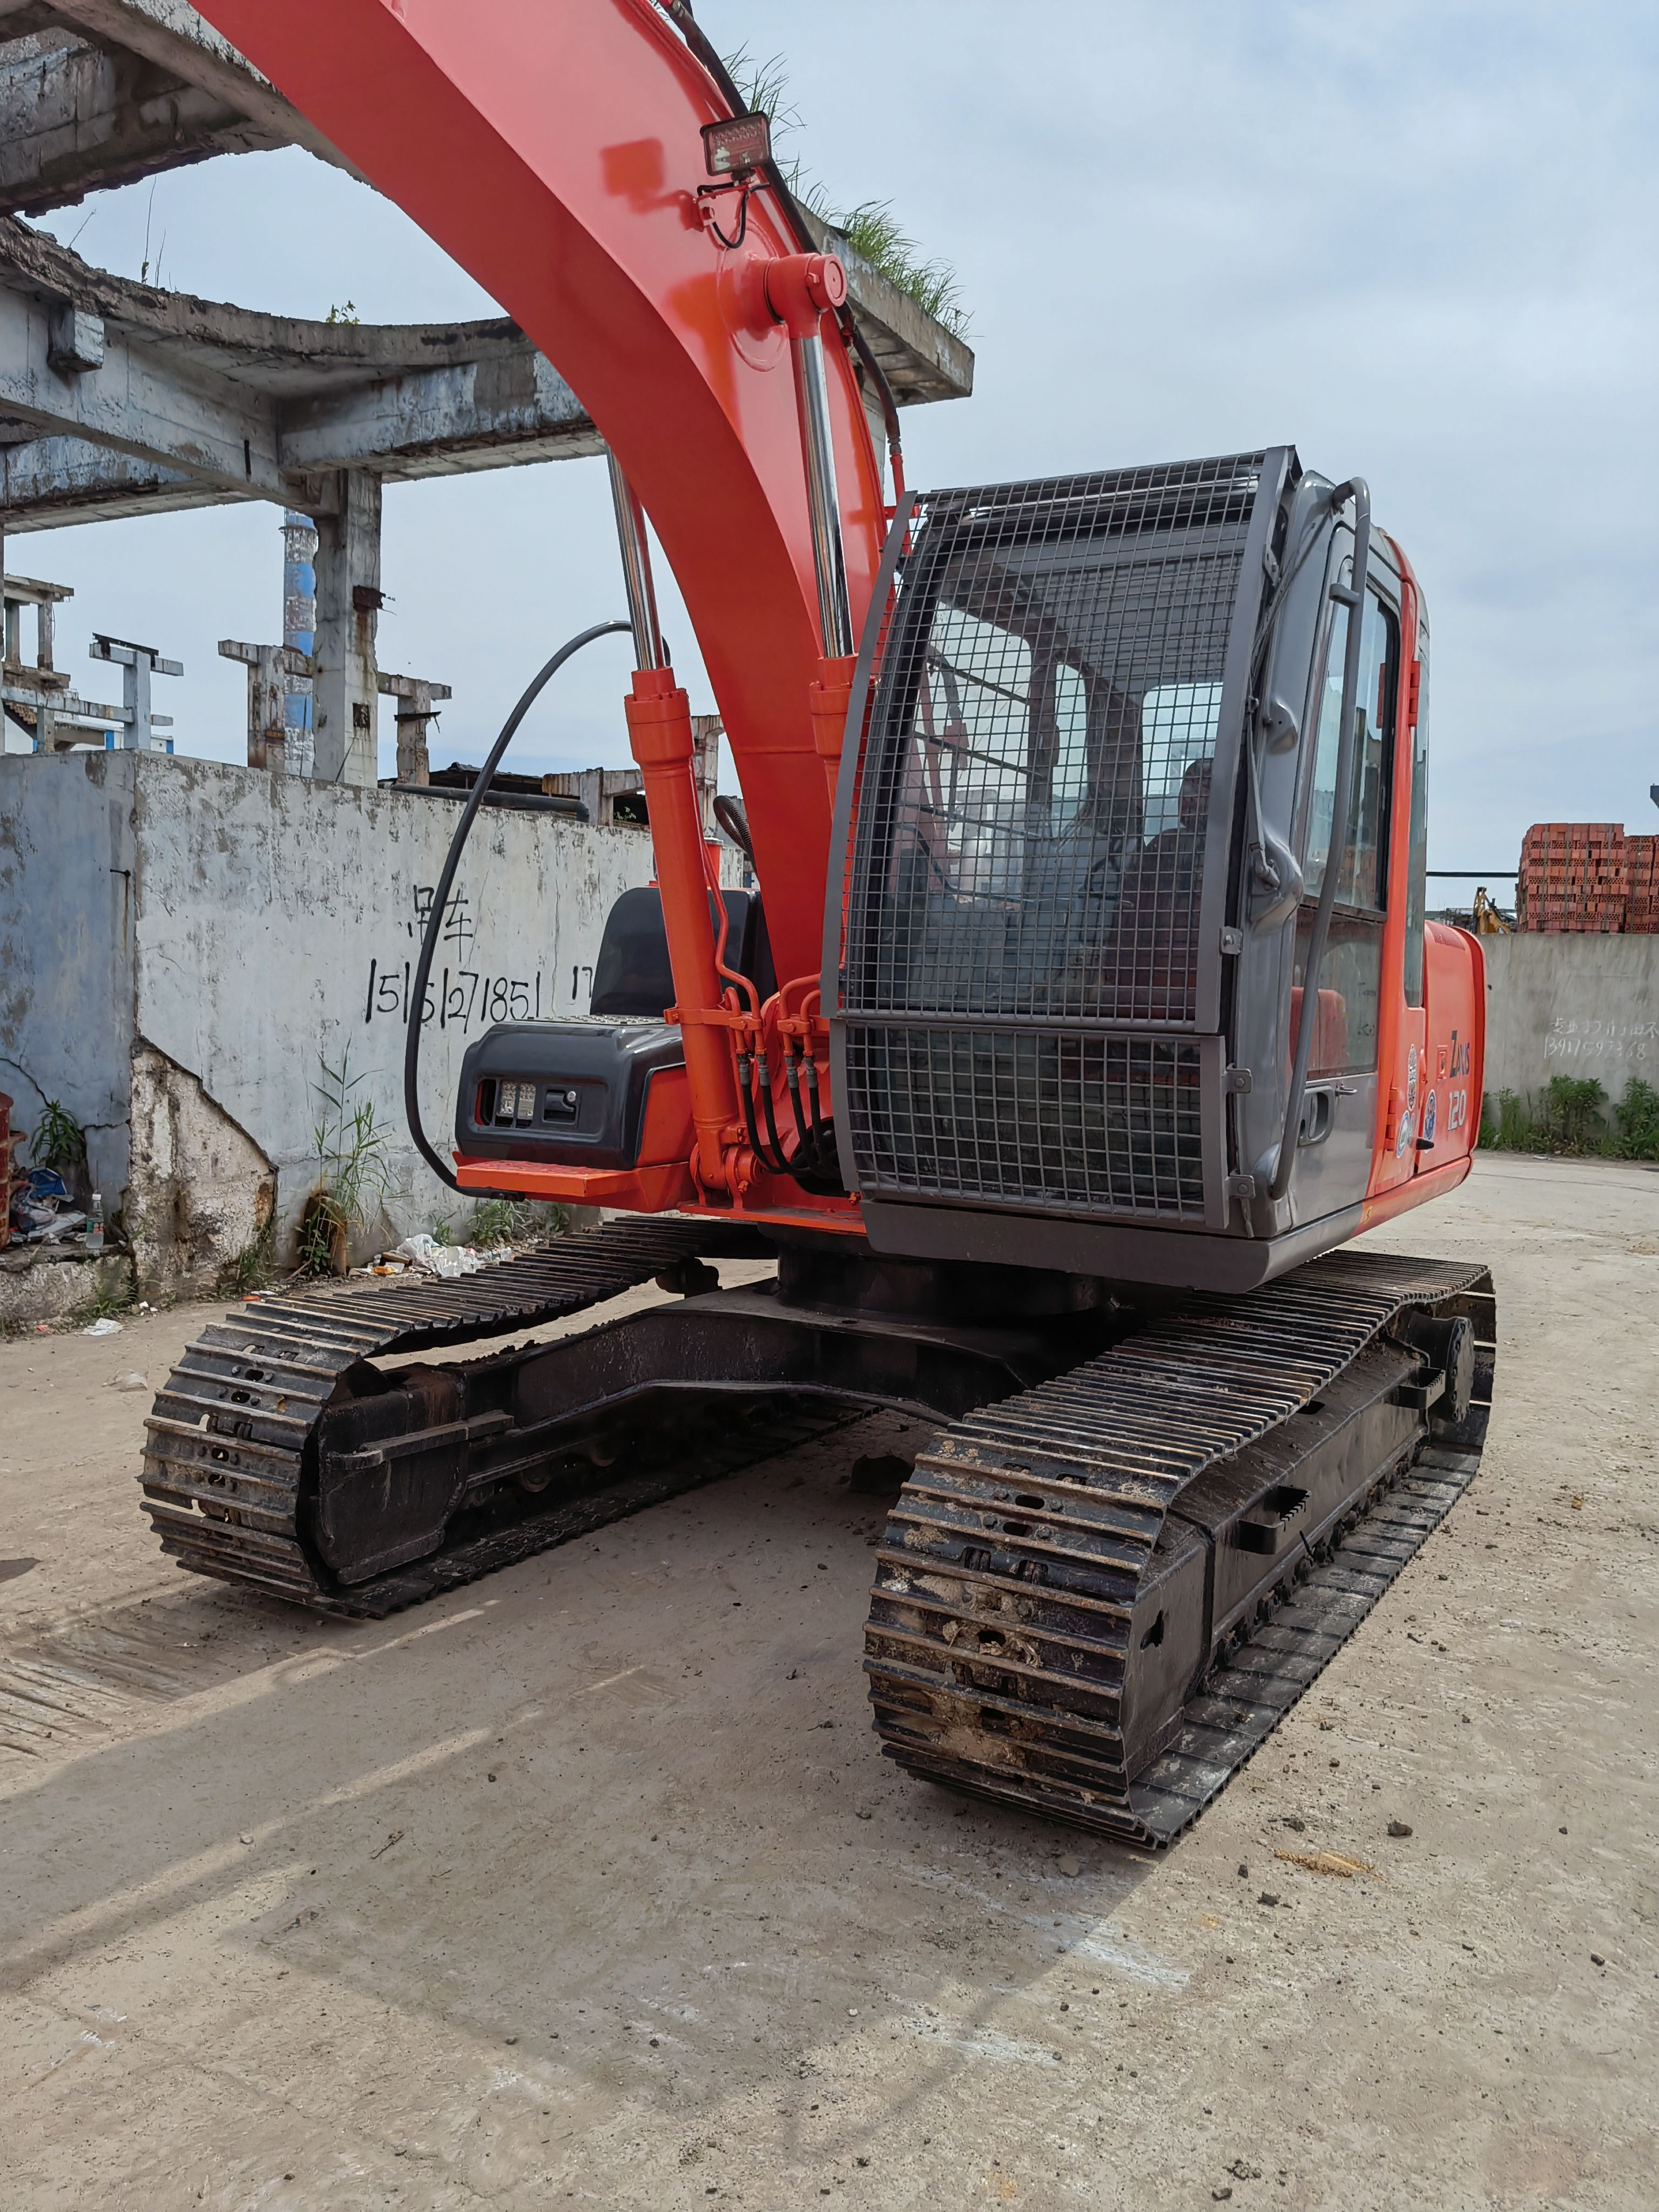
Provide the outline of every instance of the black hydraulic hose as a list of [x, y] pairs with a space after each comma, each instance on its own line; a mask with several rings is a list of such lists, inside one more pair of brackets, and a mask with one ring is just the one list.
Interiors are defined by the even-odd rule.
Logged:
[[799, 1148], [805, 1151], [808, 1145], [808, 1133], [802, 1105], [800, 1069], [802, 1053], [798, 1041], [791, 1038], [787, 1048], [786, 1079]]
[[787, 1172], [767, 1158], [758, 1131], [751, 1082], [751, 1056], [741, 1048], [736, 1054], [738, 1083], [745, 1131], [750, 1153], [760, 1165], [769, 1172]]
[[767, 1053], [763, 1048], [758, 1055], [757, 1070], [762, 1105], [772, 1160], [766, 1164], [775, 1163], [775, 1171], [787, 1173], [787, 1164], [784, 1154], [776, 1118]]
[[609, 621], [592, 627], [567, 641], [535, 676], [508, 716], [471, 790], [451, 842], [427, 920], [414, 976], [405, 1043], [404, 1090], [406, 1121], [417, 1150], [443, 1182], [459, 1193], [463, 1188], [449, 1164], [441, 1158], [427, 1138], [421, 1117], [417, 1091], [420, 1046], [425, 994], [448, 899], [468, 836], [503, 755], [527, 712], [552, 677], [579, 650], [604, 635], [632, 630], [628, 621]]

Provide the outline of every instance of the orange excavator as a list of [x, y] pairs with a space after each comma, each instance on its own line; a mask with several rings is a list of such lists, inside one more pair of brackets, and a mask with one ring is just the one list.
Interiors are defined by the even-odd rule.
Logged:
[[[883, 370], [773, 161], [769, 136], [681, 0], [204, 0], [204, 11], [337, 147], [509, 310], [583, 398], [609, 447], [629, 615], [561, 648], [515, 709], [464, 812], [446, 878], [527, 702], [587, 637], [626, 626], [638, 663], [624, 710], [647, 799], [657, 878], [611, 914], [586, 1018], [498, 1027], [468, 1054], [448, 1159], [421, 1129], [410, 1024], [407, 1091], [416, 1139], [454, 1188], [604, 1207], [609, 1224], [458, 1284], [268, 1301], [204, 1334], [155, 1401], [142, 1484], [162, 1544], [187, 1567], [336, 1613], [380, 1615], [878, 1407], [921, 1418], [927, 1448], [894, 1468], [865, 1643], [875, 1724], [887, 1753], [916, 1775], [1153, 1848], [1178, 1836], [1278, 1723], [1474, 1475], [1492, 1402], [1495, 1305], [1486, 1269], [1345, 1249], [1358, 1234], [1461, 1183], [1480, 1121], [1485, 985], [1478, 940], [1425, 919], [1428, 624], [1410, 562], [1372, 521], [1367, 485], [1316, 475], [1285, 445], [1194, 461], [912, 492]], [[722, 816], [758, 888], [726, 888], [697, 803], [690, 719], [655, 613], [647, 515], [685, 598], [742, 787]], [[678, 1297], [580, 1334], [462, 1360], [387, 1362], [588, 1309], [651, 1279]], [[721, 1288], [718, 1261], [775, 1258], [775, 1277]], [[442, 891], [412, 1000], [422, 1005]]]

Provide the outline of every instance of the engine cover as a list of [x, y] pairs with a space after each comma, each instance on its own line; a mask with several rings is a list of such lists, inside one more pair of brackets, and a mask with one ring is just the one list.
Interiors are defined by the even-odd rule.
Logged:
[[653, 1084], [684, 1084], [684, 1049], [680, 1031], [662, 1023], [577, 1018], [562, 1021], [501, 1025], [490, 1030], [468, 1050], [464, 1061], [456, 1120], [456, 1146], [464, 1158], [522, 1160], [601, 1170], [624, 1170], [641, 1164], [647, 1109]]

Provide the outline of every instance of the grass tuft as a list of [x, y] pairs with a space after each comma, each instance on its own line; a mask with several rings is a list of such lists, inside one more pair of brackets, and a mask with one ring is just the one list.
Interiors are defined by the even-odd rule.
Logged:
[[[953, 265], [941, 258], [927, 258], [895, 216], [890, 201], [868, 200], [842, 210], [822, 185], [806, 173], [798, 156], [779, 161], [780, 170], [792, 195], [845, 238], [854, 252], [955, 335], [964, 336], [969, 324], [958, 277]], [[726, 58], [726, 66], [750, 112], [766, 114], [773, 125], [774, 145], [802, 126], [800, 113], [787, 100], [788, 73], [781, 55], [757, 60], [745, 46]]]

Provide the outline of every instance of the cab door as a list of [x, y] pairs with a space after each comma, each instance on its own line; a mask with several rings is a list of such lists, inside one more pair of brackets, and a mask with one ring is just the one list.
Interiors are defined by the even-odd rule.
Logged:
[[[1413, 1173], [1412, 1137], [1400, 1138], [1404, 1116], [1417, 1110], [1405, 1101], [1421, 1075], [1422, 1012], [1403, 1023], [1399, 961], [1405, 918], [1390, 848], [1395, 816], [1401, 659], [1400, 581], [1381, 536], [1373, 538], [1370, 574], [1364, 599], [1355, 758], [1346, 821], [1337, 832], [1335, 780], [1350, 606], [1329, 595], [1307, 719], [1311, 757], [1302, 807], [1304, 893], [1298, 915], [1292, 994], [1293, 1021], [1304, 1018], [1306, 956], [1315, 913], [1329, 866], [1341, 869], [1312, 1014], [1316, 1024], [1291, 1191], [1297, 1220], [1302, 1223], [1361, 1201], [1379, 1183], [1386, 1129], [1390, 1181]], [[1332, 554], [1331, 585], [1346, 586], [1352, 574], [1352, 537], [1339, 532]]]

